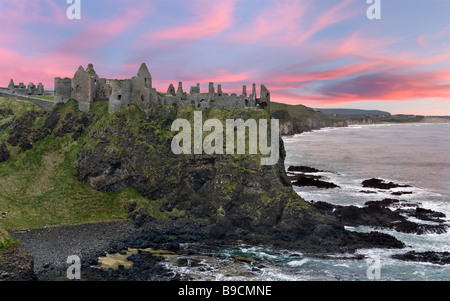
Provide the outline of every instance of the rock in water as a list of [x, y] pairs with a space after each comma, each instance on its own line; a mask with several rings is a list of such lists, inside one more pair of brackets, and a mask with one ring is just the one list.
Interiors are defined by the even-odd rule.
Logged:
[[398, 259], [406, 261], [427, 262], [429, 262], [435, 264], [445, 265], [446, 264], [450, 264], [450, 253], [448, 252], [436, 252], [432, 251], [422, 252], [411, 251], [403, 254], [396, 254], [392, 255], [392, 258]]
[[314, 186], [320, 188], [328, 188], [326, 189], [333, 188], [339, 188], [339, 186], [333, 183], [320, 180], [316, 179], [313, 177], [306, 175], [302, 175], [298, 176], [297, 180], [293, 182], [293, 185], [300, 186]]
[[307, 166], [289, 166], [288, 171], [295, 172], [313, 173], [318, 172], [322, 172], [322, 170], [319, 170], [315, 168]]
[[391, 182], [387, 183], [384, 180], [380, 179], [373, 178], [371, 179], [365, 180], [362, 182], [362, 186], [365, 187], [375, 188], [382, 189], [388, 189], [402, 187], [412, 187], [409, 185], [402, 185]]

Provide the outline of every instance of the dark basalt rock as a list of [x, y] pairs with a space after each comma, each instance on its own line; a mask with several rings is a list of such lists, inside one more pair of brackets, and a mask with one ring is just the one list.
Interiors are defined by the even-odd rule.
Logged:
[[438, 218], [444, 218], [447, 216], [443, 213], [439, 212], [428, 209], [417, 207], [414, 212], [409, 211], [411, 215], [419, 219], [427, 221], [439, 222], [443, 222], [445, 221]]
[[36, 119], [44, 114], [42, 112], [34, 111], [30, 111], [25, 113], [21, 117], [15, 118], [9, 127], [9, 137], [7, 142], [13, 146], [19, 146], [23, 150], [27, 150], [32, 148], [33, 139], [31, 139], [33, 132], [33, 125]]
[[10, 155], [10, 154], [7, 147], [5, 143], [1, 142], [0, 143], [0, 163], [5, 161], [9, 159]]
[[[123, 108], [103, 121], [102, 127], [94, 127], [88, 131], [89, 139], [79, 152], [79, 159], [76, 165], [77, 176], [80, 181], [100, 191], [118, 192], [130, 187], [135, 189], [143, 196], [151, 200], [161, 200], [161, 211], [179, 218], [189, 217], [206, 219], [214, 223], [219, 223], [226, 229], [244, 228], [253, 231], [264, 231], [276, 226], [285, 205], [294, 194], [283, 164], [284, 150], [280, 143], [280, 159], [277, 164], [269, 166], [261, 166], [259, 157], [250, 155], [238, 157], [227, 155], [207, 154], [193, 155], [175, 155], [171, 149], [172, 138], [176, 133], [171, 133], [170, 126], [184, 108], [157, 106], [153, 107], [146, 113], [133, 106]], [[264, 110], [252, 112], [263, 118], [268, 116]], [[135, 216], [138, 225], [142, 224], [139, 216]], [[244, 113], [230, 111], [230, 114], [242, 115]], [[185, 116], [193, 117], [193, 110]]]
[[34, 273], [34, 262], [33, 258], [30, 253], [19, 246], [12, 246], [0, 251], [0, 281], [30, 281], [37, 280], [36, 276]]
[[360, 193], [373, 194], [377, 194], [377, 192], [375, 191], [366, 190], [363, 190], [359, 191]]
[[386, 198], [380, 201], [371, 201], [365, 202], [366, 207], [367, 206], [380, 206], [385, 207], [404, 208], [417, 208], [422, 204], [418, 203], [412, 202], [401, 201], [397, 199]]
[[386, 198], [380, 201], [371, 201], [365, 202], [365, 205], [368, 206], [374, 206], [387, 207], [395, 205], [393, 204], [397, 205], [401, 202], [399, 201], [401, 200], [395, 199]]
[[[394, 211], [386, 207], [393, 204], [397, 204], [400, 200], [390, 199], [383, 199], [385, 200], [374, 202], [366, 202], [366, 207], [332, 205], [325, 202], [311, 202], [312, 206], [324, 213], [332, 214], [343, 224], [349, 226], [368, 226], [378, 228], [387, 228], [406, 233], [422, 234], [431, 233], [441, 234], [446, 232], [448, 227], [440, 217], [445, 217], [445, 214], [426, 209], [418, 208], [412, 210], [408, 209], [398, 209]], [[409, 216], [428, 221], [436, 222], [436, 224], [423, 224], [412, 222], [406, 219]]]
[[362, 182], [362, 186], [365, 187], [375, 188], [382, 189], [388, 189], [402, 187], [412, 187], [409, 185], [402, 185], [391, 182], [386, 183], [384, 180], [380, 179], [373, 178], [371, 179], [365, 180]]
[[392, 192], [391, 194], [393, 195], [397, 195], [397, 196], [405, 194], [412, 194], [412, 192], [408, 191], [400, 191], [396, 192]]
[[[25, 151], [32, 148], [33, 144], [43, 139], [47, 136], [53, 133], [53, 137], [61, 137], [69, 133], [74, 140], [78, 140], [81, 136], [85, 134], [85, 127], [89, 126], [93, 120], [92, 115], [78, 111], [76, 101], [71, 101], [70, 103], [64, 104], [60, 103], [55, 105], [46, 115], [43, 111], [29, 111], [20, 116], [15, 118], [11, 121], [2, 125], [1, 130], [8, 129], [9, 136], [6, 142], [13, 146], [18, 146]], [[46, 116], [41, 126], [37, 127], [35, 123], [38, 117]], [[65, 105], [73, 107], [67, 112], [63, 109]], [[1, 161], [1, 149], [0, 151], [0, 163]]]
[[392, 255], [392, 258], [398, 259], [406, 261], [424, 262], [428, 262], [441, 265], [450, 264], [450, 252], [436, 252], [432, 251], [422, 252], [411, 251], [403, 254], [396, 254]]
[[306, 175], [299, 175], [296, 181], [295, 181], [291, 184], [298, 186], [314, 186], [320, 188], [328, 188], [326, 189], [333, 188], [340, 188], [339, 186], [333, 183], [324, 181], [323, 180], [319, 180], [313, 177]]
[[304, 166], [289, 166], [288, 171], [293, 172], [301, 172], [308, 173], [323, 172], [323, 170], [320, 170], [312, 167]]

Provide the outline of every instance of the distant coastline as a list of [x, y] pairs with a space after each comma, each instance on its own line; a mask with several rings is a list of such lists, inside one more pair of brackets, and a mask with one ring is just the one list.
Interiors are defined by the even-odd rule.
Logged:
[[426, 116], [419, 122], [422, 123], [450, 123], [450, 117], [431, 116]]
[[[271, 113], [273, 117], [280, 120], [280, 131], [281, 135], [292, 135], [328, 127], [346, 127], [350, 125], [385, 124], [414, 123], [450, 123], [450, 116], [428, 116], [404, 114], [391, 115], [390, 113], [382, 111], [368, 110], [335, 109], [326, 114], [320, 110], [311, 108], [301, 105], [293, 105], [271, 102]], [[349, 115], [339, 114], [335, 113], [340, 111]], [[380, 111], [380, 115], [373, 114]], [[366, 111], [366, 116], [362, 113]]]

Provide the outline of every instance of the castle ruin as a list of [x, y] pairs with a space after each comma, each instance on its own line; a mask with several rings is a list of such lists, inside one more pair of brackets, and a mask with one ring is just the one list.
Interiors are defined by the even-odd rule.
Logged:
[[39, 83], [36, 87], [31, 81], [27, 86], [22, 82], [19, 83], [19, 85], [15, 85], [13, 79], [11, 79], [9, 84], [8, 87], [8, 92], [12, 94], [25, 95], [25, 96], [30, 95], [44, 95], [44, 87], [42, 83]]
[[80, 111], [88, 112], [93, 101], [109, 101], [109, 113], [117, 112], [121, 107], [133, 104], [146, 112], [150, 106], [161, 105], [194, 106], [196, 110], [202, 110], [212, 108], [230, 109], [247, 108], [251, 108], [255, 109], [260, 108], [270, 111], [270, 93], [265, 85], [261, 85], [260, 95], [257, 99], [256, 84], [252, 84], [252, 93], [247, 96], [247, 88], [244, 84], [241, 96], [235, 93], [229, 94], [222, 92], [222, 86], [219, 84], [216, 91], [214, 83], [210, 82], [208, 92], [201, 93], [200, 88], [200, 84], [190, 87], [189, 93], [184, 92], [182, 82], [178, 83], [177, 90], [174, 85], [170, 84], [166, 93], [157, 92], [152, 86], [152, 77], [145, 63], [140, 66], [136, 76], [129, 79], [112, 79], [100, 78], [96, 73], [92, 64], [89, 64], [86, 70], [80, 65], [73, 78], [55, 78], [55, 87], [54, 99], [55, 103], [62, 102], [66, 102], [70, 99], [78, 100]]

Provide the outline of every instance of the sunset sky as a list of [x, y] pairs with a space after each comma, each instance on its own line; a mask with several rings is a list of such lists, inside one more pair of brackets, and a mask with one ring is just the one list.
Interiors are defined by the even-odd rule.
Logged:
[[141, 63], [146, 63], [153, 78], [153, 86], [164, 93], [170, 83], [176, 84], [182, 80], [185, 91], [198, 82], [205, 92], [209, 81], [221, 84], [224, 92], [241, 93], [243, 84], [265, 84], [271, 92], [272, 101], [306, 105], [312, 107], [378, 109], [396, 113], [435, 115], [450, 115], [450, 0], [381, 0], [381, 20], [369, 20], [365, 14], [370, 5], [364, 0], [158, 0], [81, 0], [81, 20], [68, 20], [66, 13], [69, 4], [64, 0], [0, 0], [0, 87], [6, 87], [12, 77], [16, 83], [42, 82], [47, 89], [53, 89], [54, 77], [72, 77], [79, 66], [93, 63], [98, 76], [108, 78], [130, 78], [136, 74]]

